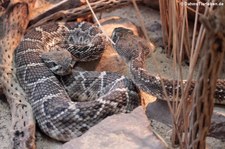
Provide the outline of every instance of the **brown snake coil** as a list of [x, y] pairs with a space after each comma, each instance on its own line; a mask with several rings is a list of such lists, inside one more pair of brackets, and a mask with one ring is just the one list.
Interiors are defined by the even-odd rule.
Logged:
[[[30, 30], [25, 34], [23, 39], [17, 49], [15, 54], [16, 72], [19, 82], [29, 99], [28, 100], [32, 107], [34, 115], [41, 130], [51, 137], [61, 141], [67, 141], [73, 138], [81, 135], [94, 125], [107, 116], [110, 115], [121, 112], [129, 112], [139, 105], [140, 101], [138, 91], [132, 81], [123, 76], [107, 72], [97, 73], [99, 72], [79, 72], [73, 71], [73, 74], [67, 76], [62, 79], [62, 83], [65, 85], [66, 91], [61, 83], [49, 69], [41, 59], [42, 54], [51, 50], [63, 50], [67, 49], [73, 56], [76, 61], [89, 61], [99, 58], [104, 48], [105, 41], [99, 29], [87, 22], [77, 23], [60, 23], [49, 23]], [[69, 98], [71, 97], [73, 101]]]

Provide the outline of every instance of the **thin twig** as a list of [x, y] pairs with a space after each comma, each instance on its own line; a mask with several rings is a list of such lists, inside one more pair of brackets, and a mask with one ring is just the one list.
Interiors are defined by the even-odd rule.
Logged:
[[133, 5], [136, 11], [138, 17], [137, 17], [139, 20], [141, 27], [142, 30], [144, 34], [145, 38], [149, 44], [152, 51], [153, 50], [154, 52], [155, 47], [151, 42], [147, 34], [147, 31], [144, 24], [144, 20], [137, 5], [136, 0], [132, 0]]
[[111, 39], [106, 33], [103, 29], [100, 23], [93, 10], [88, 0], [86, 0], [86, 2], [91, 11], [91, 13], [92, 13], [94, 18], [99, 26], [99, 27], [102, 31], [105, 36], [106, 36], [107, 40], [111, 42], [112, 45], [116, 45], [115, 44]]

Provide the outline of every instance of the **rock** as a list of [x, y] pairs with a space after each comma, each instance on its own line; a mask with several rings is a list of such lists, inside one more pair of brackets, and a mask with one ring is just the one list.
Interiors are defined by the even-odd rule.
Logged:
[[[166, 101], [160, 100], [156, 100], [156, 101], [149, 104], [148, 105], [146, 109], [146, 114], [149, 119], [154, 120], [158, 122], [162, 123], [170, 127], [172, 126], [172, 118], [170, 113], [169, 108]], [[214, 110], [211, 121], [211, 124], [208, 135], [209, 137], [213, 137], [222, 141], [225, 141], [225, 110], [222, 108], [220, 108], [215, 105]]]
[[[222, 114], [221, 110], [217, 111], [214, 110], [214, 111], [211, 121], [211, 125], [210, 127], [208, 136], [213, 137], [219, 139], [223, 141], [225, 141], [225, 116], [224, 111]], [[217, 108], [216, 110], [219, 108], [215, 107]]]
[[66, 143], [61, 147], [64, 149], [72, 149], [75, 147], [78, 149], [90, 149], [88, 148], [97, 149], [106, 149], [112, 148], [123, 149], [127, 148], [132, 149], [138, 149], [136, 148], [145, 149], [162, 149], [166, 148], [162, 142], [156, 138], [156, 137], [153, 133], [149, 128], [149, 122], [146, 116], [142, 107], [139, 107], [129, 114], [120, 114], [111, 116], [105, 119], [97, 125], [93, 127], [86, 133], [80, 137], [72, 140]]
[[149, 27], [149, 31], [153, 31], [152, 32], [156, 31], [161, 30], [161, 24], [159, 22], [155, 21], [154, 24], [153, 24]]
[[149, 119], [153, 119], [160, 122], [165, 124], [168, 125], [172, 125], [172, 119], [167, 102], [166, 102], [162, 100], [157, 100], [149, 104], [148, 105], [146, 109], [146, 114]]

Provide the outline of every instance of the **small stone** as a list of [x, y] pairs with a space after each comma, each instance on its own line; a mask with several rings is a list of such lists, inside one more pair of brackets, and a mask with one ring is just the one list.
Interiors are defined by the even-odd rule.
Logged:
[[155, 21], [149, 28], [149, 31], [153, 32], [156, 31], [161, 30], [161, 24], [159, 22]]

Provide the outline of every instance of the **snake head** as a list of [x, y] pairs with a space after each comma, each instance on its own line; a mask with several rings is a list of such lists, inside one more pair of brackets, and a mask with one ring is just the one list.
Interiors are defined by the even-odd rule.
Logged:
[[60, 51], [53, 51], [41, 54], [41, 58], [47, 67], [55, 74], [61, 76], [67, 75], [71, 73], [72, 73], [72, 69], [73, 65], [74, 65], [72, 56], [68, 51], [64, 50]]
[[112, 33], [112, 39], [114, 43], [117, 43], [120, 38], [125, 38], [130, 35], [134, 35], [133, 31], [130, 30], [122, 27], [117, 27], [119, 28], [115, 28]]
[[145, 41], [144, 41], [139, 37], [133, 34], [134, 33], [130, 30], [125, 28], [119, 27], [120, 28], [115, 28], [112, 34], [112, 39], [115, 44], [113, 45], [115, 50], [116, 50], [119, 55], [128, 63], [129, 62], [133, 59], [134, 59], [141, 54], [142, 55], [143, 48], [143, 44], [145, 44]]

